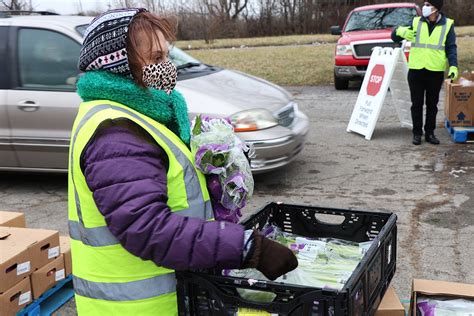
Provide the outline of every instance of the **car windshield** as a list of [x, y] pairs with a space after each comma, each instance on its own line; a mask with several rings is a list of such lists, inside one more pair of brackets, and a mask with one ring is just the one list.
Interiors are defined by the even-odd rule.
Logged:
[[389, 28], [400, 25], [411, 25], [413, 17], [415, 17], [417, 13], [415, 8], [384, 8], [380, 9], [357, 11], [352, 13], [346, 26], [344, 31], [346, 32], [364, 30], [372, 30]]
[[174, 46], [170, 50], [169, 54], [171, 61], [173, 61], [178, 68], [188, 68], [203, 65], [200, 61], [192, 57], [186, 53], [182, 50]]

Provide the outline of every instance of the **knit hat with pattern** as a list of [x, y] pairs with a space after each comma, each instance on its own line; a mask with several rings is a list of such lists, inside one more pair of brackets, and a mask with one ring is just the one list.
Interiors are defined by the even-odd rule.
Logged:
[[126, 47], [126, 41], [128, 28], [134, 16], [138, 13], [148, 11], [145, 9], [131, 9], [127, 8], [108, 11], [96, 17], [87, 28], [85, 32], [85, 38], [81, 49], [78, 66], [81, 71], [102, 70], [106, 70], [127, 77], [131, 77], [131, 73], [128, 61]]
[[437, 7], [435, 8], [439, 11], [441, 11], [443, 7], [443, 2], [445, 1], [441, 0], [429, 0], [426, 2], [429, 2], [432, 6]]

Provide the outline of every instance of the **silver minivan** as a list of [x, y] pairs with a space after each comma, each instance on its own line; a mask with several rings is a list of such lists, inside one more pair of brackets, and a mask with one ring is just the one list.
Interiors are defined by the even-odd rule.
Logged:
[[[12, 16], [0, 14], [0, 170], [27, 171], [67, 172], [67, 158], [71, 128], [81, 100], [75, 91], [75, 83], [78, 75], [77, 62], [85, 29], [92, 18], [75, 16], [43, 15]], [[179, 70], [177, 89], [183, 94], [188, 104], [190, 119], [200, 112], [215, 117], [230, 117], [239, 137], [245, 141], [254, 145], [256, 155], [252, 161], [252, 169], [255, 173], [273, 170], [288, 164], [301, 152], [309, 126], [308, 118], [300, 110], [290, 94], [280, 87], [264, 80], [239, 72], [203, 64], [178, 48], [173, 48], [170, 55]]]

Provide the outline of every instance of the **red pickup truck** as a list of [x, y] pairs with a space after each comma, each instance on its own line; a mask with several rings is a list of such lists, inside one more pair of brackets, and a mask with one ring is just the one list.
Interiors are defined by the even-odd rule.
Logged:
[[[389, 4], [382, 4], [365, 6], [359, 7], [350, 12], [342, 29], [338, 26], [331, 26], [331, 34], [336, 35], [341, 35], [337, 43], [335, 54], [334, 81], [336, 90], [348, 89], [349, 80], [362, 80], [365, 74], [373, 47], [377, 46], [388, 47], [399, 47], [399, 44], [394, 43], [391, 39], [391, 32], [393, 27], [401, 25], [411, 25], [414, 16], [421, 15], [421, 9], [414, 3], [391, 3]], [[408, 53], [410, 44], [405, 45], [405, 53]]]

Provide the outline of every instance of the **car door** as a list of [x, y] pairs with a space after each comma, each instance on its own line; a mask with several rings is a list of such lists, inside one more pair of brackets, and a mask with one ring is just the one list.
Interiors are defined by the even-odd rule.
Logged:
[[8, 36], [9, 26], [3, 24], [0, 28], [0, 169], [5, 169], [19, 167], [11, 141], [11, 132], [10, 125], [7, 113], [7, 92], [9, 85], [9, 74], [8, 53]]
[[16, 62], [16, 88], [9, 90], [7, 96], [7, 109], [11, 124], [11, 136], [19, 161], [19, 165], [23, 168], [56, 170], [67, 169], [69, 140], [73, 122], [76, 115], [80, 99], [75, 92], [75, 83], [78, 75], [77, 64], [81, 45], [77, 40], [63, 33], [51, 29], [35, 27], [22, 27], [17, 29], [15, 58]]

